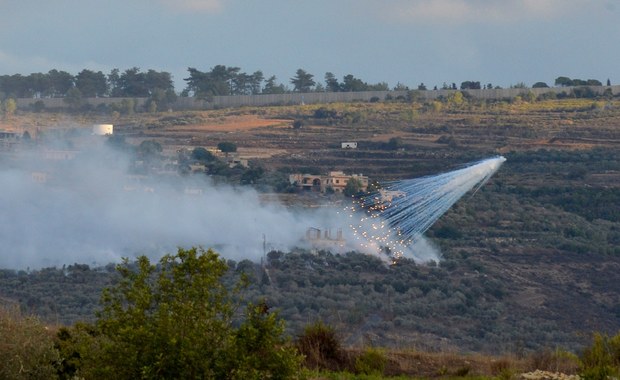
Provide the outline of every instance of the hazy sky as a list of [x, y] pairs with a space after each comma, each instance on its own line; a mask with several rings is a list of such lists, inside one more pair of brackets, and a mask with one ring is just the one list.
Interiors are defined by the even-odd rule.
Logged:
[[386, 82], [392, 87], [400, 82], [413, 87], [422, 82], [429, 86], [472, 80], [506, 87], [521, 82], [530, 85], [539, 80], [552, 84], [559, 75], [582, 79], [610, 80], [615, 84], [619, 84], [620, 0], [315, 0], [309, 1], [287, 0], [53, 0], [0, 0], [0, 74], [46, 72], [54, 68], [76, 74], [82, 69], [101, 70], [106, 74], [114, 67], [123, 70], [134, 67], [172, 72], [179, 92], [184, 86], [188, 66], [207, 71], [217, 64], [236, 66], [249, 73], [261, 69], [266, 76], [276, 75], [279, 82], [287, 84], [298, 68], [304, 68], [322, 83], [325, 72], [331, 71], [341, 80], [344, 75], [351, 74], [369, 83]]

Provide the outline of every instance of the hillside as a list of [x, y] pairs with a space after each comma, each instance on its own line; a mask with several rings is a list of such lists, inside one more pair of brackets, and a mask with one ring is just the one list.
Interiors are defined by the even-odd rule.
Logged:
[[[195, 112], [128, 115], [113, 121], [116, 132], [132, 144], [154, 139], [171, 153], [182, 147], [213, 147], [223, 141], [234, 141], [240, 154], [250, 159], [250, 166], [265, 169], [258, 185], [272, 186], [292, 172], [340, 170], [350, 173], [362, 173], [377, 181], [417, 177], [449, 170], [471, 161], [502, 153], [508, 160], [500, 170], [476, 195], [460, 200], [427, 234], [441, 249], [444, 258], [436, 265], [417, 265], [406, 260], [389, 268], [375, 258], [358, 254], [338, 255], [300, 251], [270, 253], [266, 272], [259, 265], [244, 261], [235, 264], [236, 270], [252, 273], [256, 283], [246, 296], [253, 299], [262, 296], [287, 319], [289, 332], [296, 334], [307, 323], [321, 319], [337, 327], [346, 343], [488, 352], [530, 350], [558, 346], [576, 350], [589, 340], [591, 331], [617, 332], [620, 328], [620, 101], [566, 99], [529, 102], [467, 102], [463, 104], [391, 102], [245, 108]], [[26, 311], [42, 315], [50, 322], [68, 323], [91, 318], [101, 288], [112, 281], [111, 268], [70, 267], [26, 272], [3, 271], [0, 275], [0, 295], [6, 302], [17, 301]], [[68, 115], [44, 114], [19, 114], [3, 122], [3, 128], [21, 131], [54, 130], [106, 121], [103, 115]], [[328, 203], [328, 199], [318, 196], [287, 196], [287, 202]], [[358, 150], [342, 150], [339, 144], [345, 141], [358, 141]]]

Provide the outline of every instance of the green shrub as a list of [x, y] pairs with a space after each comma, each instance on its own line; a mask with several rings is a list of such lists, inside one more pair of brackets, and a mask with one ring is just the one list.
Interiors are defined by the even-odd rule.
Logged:
[[225, 141], [223, 142], [218, 143], [217, 148], [221, 151], [225, 153], [236, 152], [237, 150], [237, 145], [234, 143]]
[[54, 365], [59, 361], [59, 355], [53, 344], [53, 334], [36, 318], [22, 316], [18, 307], [11, 306], [0, 308], [0, 379], [51, 379], [56, 378]]
[[365, 374], [369, 375], [374, 374], [383, 375], [387, 361], [387, 358], [383, 350], [378, 348], [372, 348], [372, 347], [364, 350], [362, 354], [356, 358], [355, 363], [355, 369], [357, 373]]
[[529, 357], [529, 368], [532, 370], [540, 370], [552, 372], [559, 372], [567, 374], [574, 374], [577, 372], [579, 364], [579, 359], [575, 354], [561, 349], [552, 350], [548, 349], [546, 349], [533, 353]]
[[510, 379], [513, 377], [515, 370], [513, 361], [507, 358], [502, 358], [491, 363], [491, 373], [499, 379]]
[[229, 373], [229, 379], [285, 379], [294, 378], [299, 371], [302, 358], [295, 349], [283, 335], [285, 326], [283, 321], [279, 319], [276, 313], [271, 313], [265, 301], [261, 301], [256, 305], [247, 305], [245, 322], [233, 333], [234, 344], [229, 356], [231, 363], [227, 367], [231, 369]]
[[228, 270], [227, 263], [213, 251], [194, 248], [187, 250], [179, 248], [177, 255], [165, 255], [156, 267], [144, 256], [139, 257], [137, 263], [131, 264], [126, 260], [116, 268], [122, 278], [112, 287], [105, 290], [102, 299], [102, 308], [95, 326], [77, 326], [71, 329], [60, 329], [57, 340], [57, 346], [64, 356], [57, 370], [65, 378], [81, 377], [102, 379], [135, 378], [149, 379], [176, 378], [258, 379], [288, 379], [297, 377], [301, 361], [300, 356], [284, 335], [284, 323], [270, 311], [264, 302], [247, 306], [245, 317], [237, 328], [233, 322], [234, 313], [240, 305], [239, 292], [246, 285], [242, 277], [232, 291], [226, 288], [222, 278]]
[[308, 368], [338, 370], [342, 369], [345, 361], [340, 341], [332, 327], [326, 325], [319, 321], [306, 327], [302, 335], [297, 338], [296, 345], [298, 350], [305, 358], [305, 364]]
[[78, 323], [70, 327], [63, 327], [58, 330], [55, 340], [55, 347], [58, 351], [60, 355], [60, 359], [56, 365], [57, 376], [61, 379], [65, 379], [69, 380], [82, 378], [86, 379], [100, 377], [101, 367], [106, 367], [110, 365], [102, 360], [103, 348], [110, 344], [109, 339], [101, 336], [94, 325], [83, 323]]
[[585, 348], [580, 357], [580, 373], [583, 378], [589, 380], [607, 379], [612, 376], [618, 376], [620, 373], [620, 333], [611, 338], [604, 334], [595, 333], [591, 345]]

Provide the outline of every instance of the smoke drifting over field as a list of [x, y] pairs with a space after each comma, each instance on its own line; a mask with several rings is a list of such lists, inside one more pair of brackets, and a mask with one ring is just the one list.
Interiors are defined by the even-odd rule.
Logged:
[[50, 162], [38, 154], [5, 162], [0, 173], [1, 196], [0, 201], [0, 237], [3, 249], [0, 255], [0, 267], [22, 269], [78, 263], [101, 264], [118, 261], [122, 257], [133, 257], [138, 254], [145, 254], [153, 258], [176, 251], [176, 247], [202, 246], [206, 248], [212, 247], [227, 258], [258, 260], [263, 253], [263, 234], [267, 241], [267, 249], [287, 249], [300, 244], [308, 227], [335, 228], [338, 216], [335, 211], [294, 211], [277, 204], [262, 204], [257, 193], [251, 189], [212, 185], [206, 176], [193, 176], [190, 180], [173, 176], [168, 180], [158, 177], [152, 180], [125, 175], [128, 161], [117, 152], [102, 148], [95, 153], [81, 154], [70, 160]]
[[[247, 187], [238, 188], [214, 185], [206, 175], [178, 176], [175, 171], [151, 176], [128, 175], [130, 158], [93, 137], [82, 151], [44, 150], [26, 146], [16, 153], [3, 156], [0, 165], [0, 238], [2, 242], [0, 268], [26, 269], [77, 263], [102, 265], [143, 254], [155, 259], [180, 247], [201, 246], [214, 249], [228, 259], [258, 261], [265, 252], [272, 249], [287, 251], [296, 246], [310, 248], [310, 242], [304, 238], [309, 227], [332, 231], [331, 237], [314, 230], [312, 243], [321, 248], [339, 252], [355, 250], [381, 256], [386, 262], [401, 257], [408, 257], [418, 262], [437, 261], [440, 257], [439, 250], [422, 235], [433, 223], [467, 192], [483, 185], [506, 159], [499, 157], [484, 160], [455, 171], [417, 179], [396, 182], [363, 200], [361, 208], [349, 207], [344, 210], [335, 207], [314, 209], [288, 208], [280, 204], [262, 202], [258, 193]], [[339, 230], [344, 233], [341, 240], [337, 234]]]

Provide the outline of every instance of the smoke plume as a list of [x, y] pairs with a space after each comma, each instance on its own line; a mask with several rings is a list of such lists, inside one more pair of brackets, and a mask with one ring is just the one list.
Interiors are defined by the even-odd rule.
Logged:
[[128, 175], [129, 158], [117, 151], [101, 145], [86, 152], [68, 152], [69, 159], [52, 157], [65, 154], [61, 151], [43, 151], [35, 150], [5, 159], [0, 172], [0, 184], [3, 189], [0, 196], [0, 237], [3, 247], [0, 256], [0, 267], [18, 269], [33, 268], [78, 263], [101, 265], [142, 254], [154, 258], [176, 251], [177, 247], [201, 246], [214, 249], [227, 258], [236, 260], [247, 259], [257, 261], [264, 253], [264, 248], [284, 250], [305, 245], [302, 240], [308, 227], [335, 228], [340, 217], [334, 210], [296, 211], [276, 203], [261, 203], [258, 193], [251, 189], [213, 184], [205, 175], [195, 175], [190, 178], [176, 176], [152, 178]]

